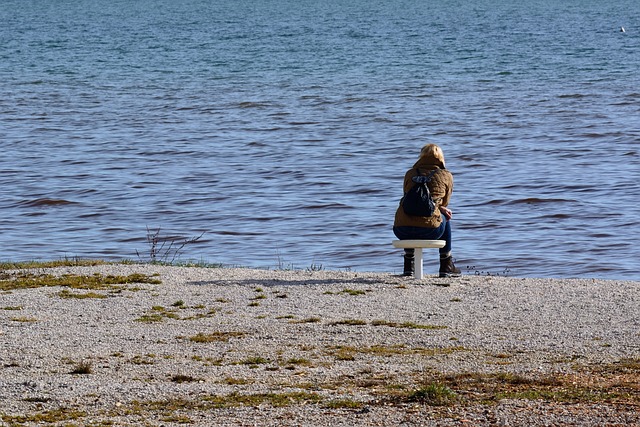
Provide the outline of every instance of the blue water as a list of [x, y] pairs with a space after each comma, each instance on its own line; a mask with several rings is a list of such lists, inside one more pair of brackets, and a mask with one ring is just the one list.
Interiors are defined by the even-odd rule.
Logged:
[[[147, 230], [157, 231], [164, 255], [173, 257], [181, 242], [204, 233], [200, 239], [181, 248], [178, 258], [252, 267], [350, 269], [358, 271], [401, 272], [401, 253], [391, 247], [393, 215], [402, 191], [402, 177], [426, 142], [440, 143], [454, 177], [454, 256], [466, 274], [506, 274], [514, 276], [587, 277], [640, 280], [640, 72], [640, 8], [634, 1], [544, 0], [514, 4], [505, 0], [447, 1], [140, 0], [136, 1], [57, 0], [1, 0], [0, 21], [0, 260], [54, 259], [68, 257], [145, 260], [151, 257]], [[425, 262], [425, 272], [437, 272], [436, 253]]]

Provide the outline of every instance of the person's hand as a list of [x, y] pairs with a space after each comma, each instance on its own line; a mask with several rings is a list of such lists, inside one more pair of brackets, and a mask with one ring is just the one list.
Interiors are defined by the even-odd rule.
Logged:
[[444, 215], [448, 222], [452, 217], [452, 212], [449, 208], [442, 206], [439, 207], [441, 213]]

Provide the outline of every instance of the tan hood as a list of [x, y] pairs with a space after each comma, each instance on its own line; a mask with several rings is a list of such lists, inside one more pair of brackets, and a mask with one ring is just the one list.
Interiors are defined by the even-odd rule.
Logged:
[[431, 155], [420, 157], [413, 167], [416, 168], [422, 168], [431, 170], [437, 168], [444, 169], [446, 168], [444, 162], [438, 159]]

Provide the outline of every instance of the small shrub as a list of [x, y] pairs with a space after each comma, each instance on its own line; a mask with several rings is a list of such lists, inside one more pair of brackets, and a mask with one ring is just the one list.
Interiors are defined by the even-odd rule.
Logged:
[[434, 406], [443, 406], [451, 404], [455, 402], [457, 398], [457, 394], [445, 385], [437, 383], [430, 383], [424, 387], [414, 391], [408, 395], [408, 401], [423, 403]]
[[79, 375], [84, 375], [91, 374], [93, 371], [91, 362], [87, 361], [83, 361], [78, 363], [74, 366], [74, 367], [70, 372], [70, 374]]
[[333, 400], [328, 402], [323, 406], [330, 409], [361, 409], [364, 405], [364, 403], [353, 400], [342, 399], [340, 400]]
[[152, 359], [154, 359], [156, 355], [150, 354], [144, 356], [140, 355], [136, 355], [131, 359], [131, 363], [135, 364], [136, 365], [152, 365], [156, 362]]
[[353, 348], [340, 346], [333, 351], [333, 354], [336, 359], [336, 360], [343, 361], [354, 361], [355, 359], [356, 350]]
[[240, 362], [240, 364], [247, 365], [257, 365], [269, 363], [269, 360], [265, 358], [258, 356], [253, 356], [255, 357], [250, 357]]
[[238, 378], [228, 377], [224, 379], [224, 383], [228, 385], [244, 385], [251, 384], [252, 380], [245, 379], [243, 378]]
[[188, 375], [177, 374], [172, 376], [171, 379], [172, 382], [178, 383], [195, 382], [199, 381], [199, 380], [195, 378]]
[[312, 272], [318, 272], [323, 270], [324, 269], [322, 264], [318, 264], [312, 263], [307, 269], [307, 271]]
[[66, 289], [65, 289], [57, 293], [60, 298], [67, 299], [104, 299], [108, 297], [106, 295], [95, 292], [77, 293], [73, 293]]
[[289, 323], [294, 323], [298, 324], [305, 323], [318, 323], [322, 320], [318, 317], [311, 317], [307, 318], [298, 320], [293, 320]]
[[336, 321], [329, 324], [333, 326], [338, 325], [344, 325], [355, 326], [366, 325], [367, 323], [368, 322], [362, 320], [356, 319], [343, 319], [345, 320]]
[[26, 323], [30, 323], [37, 322], [37, 319], [35, 318], [23, 316], [18, 316], [20, 317], [12, 317], [11, 320], [17, 322]]
[[418, 329], [433, 330], [446, 329], [448, 326], [434, 325], [428, 325], [420, 324], [413, 322], [406, 322], [400, 323], [383, 320], [375, 320], [371, 322], [371, 326], [384, 326], [397, 328]]
[[143, 315], [139, 318], [135, 319], [135, 321], [146, 323], [162, 322], [164, 318], [165, 317], [160, 314], [147, 314]]
[[228, 342], [230, 338], [238, 337], [242, 337], [246, 334], [243, 332], [239, 332], [235, 331], [225, 332], [217, 331], [210, 333], [199, 333], [189, 338], [191, 342], [201, 343], [220, 342]]
[[79, 411], [62, 407], [64, 408], [53, 409], [39, 413], [27, 415], [4, 415], [3, 413], [1, 420], [7, 425], [14, 426], [31, 425], [51, 425], [55, 424], [62, 425], [58, 423], [66, 422], [64, 425], [73, 425], [67, 422], [70, 421], [76, 421], [87, 416], [86, 412]]
[[354, 296], [361, 295], [365, 295], [366, 293], [366, 292], [362, 290], [358, 290], [346, 288], [339, 292], [341, 294], [353, 295]]
[[187, 238], [167, 235], [162, 236], [160, 227], [152, 231], [147, 225], [147, 234], [146, 239], [149, 246], [148, 251], [148, 258], [145, 260], [136, 249], [136, 253], [139, 259], [144, 262], [163, 264], [173, 264], [181, 255], [186, 246], [196, 243], [202, 238], [205, 233], [204, 231], [198, 236]]
[[291, 358], [287, 360], [285, 364], [287, 365], [294, 366], [305, 366], [309, 367], [314, 365], [313, 364], [309, 359], [303, 358]]

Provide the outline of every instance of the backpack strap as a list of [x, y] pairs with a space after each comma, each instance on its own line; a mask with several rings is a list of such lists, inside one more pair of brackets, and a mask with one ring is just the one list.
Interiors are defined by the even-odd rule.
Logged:
[[415, 168], [416, 172], [417, 170], [417, 175], [415, 176], [422, 176], [426, 177], [426, 182], [430, 182], [430, 181], [432, 177], [438, 170], [437, 168], [432, 170], [427, 174], [426, 175], [422, 175], [419, 168]]
[[429, 174], [425, 175], [421, 175], [419, 169], [415, 168], [416, 172], [417, 170], [417, 175], [411, 178], [413, 182], [419, 184], [425, 184], [431, 181], [431, 179], [434, 174], [438, 169], [431, 170]]

